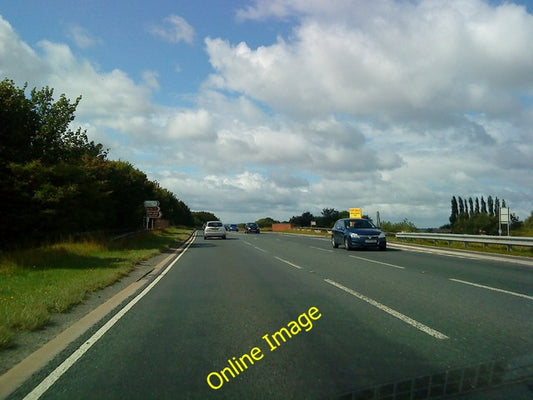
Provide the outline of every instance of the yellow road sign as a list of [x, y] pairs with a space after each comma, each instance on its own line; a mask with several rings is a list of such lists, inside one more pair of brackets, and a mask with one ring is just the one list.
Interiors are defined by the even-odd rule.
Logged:
[[350, 218], [362, 218], [362, 208], [350, 208], [349, 211]]

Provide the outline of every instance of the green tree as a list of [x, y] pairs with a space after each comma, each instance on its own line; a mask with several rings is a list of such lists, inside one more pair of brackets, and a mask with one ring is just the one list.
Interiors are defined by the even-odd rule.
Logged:
[[135, 227], [142, 226], [143, 219], [145, 215], [144, 201], [149, 200], [159, 200], [156, 195], [159, 186], [153, 182], [149, 181], [145, 173], [133, 167], [132, 164], [126, 161], [111, 161], [106, 164], [107, 174], [107, 180], [110, 204], [109, 205], [109, 225], [116, 229], [129, 229]]
[[193, 225], [193, 218], [189, 208], [170, 191], [164, 188], [157, 186], [154, 198], [160, 201], [160, 208], [163, 214], [163, 218], [169, 221], [170, 225], [180, 225], [189, 226]]
[[204, 211], [199, 211], [197, 212], [192, 212], [193, 219], [195, 228], [196, 227], [200, 227], [205, 223], [209, 221], [216, 221], [220, 219], [214, 214], [210, 212]]
[[466, 203], [466, 201], [459, 196], [458, 198], [459, 214], [459, 215], [463, 215], [468, 213]]
[[486, 214], [488, 214], [487, 208], [487, 204], [482, 195], [481, 200], [481, 205], [480, 212]]
[[469, 216], [472, 217], [475, 215], [474, 203], [472, 197], [469, 197], [468, 201], [469, 207]]
[[301, 216], [294, 216], [288, 221], [295, 226], [304, 227], [306, 227], [311, 225], [311, 221], [315, 220], [315, 217], [309, 211], [305, 211]]
[[[497, 234], [498, 228], [498, 216], [491, 213], [490, 209], [494, 211], [494, 207], [499, 208], [499, 200], [493, 201], [492, 197], [488, 195], [488, 205], [483, 196], [482, 197], [480, 202], [477, 196], [474, 201], [471, 196], [468, 200], [468, 203], [465, 200], [463, 206], [460, 204], [464, 201], [458, 196], [458, 208], [459, 212], [454, 222], [450, 225], [452, 232], [456, 233], [477, 234]], [[454, 211], [454, 196], [452, 199], [452, 215]], [[468, 205], [470, 206], [470, 213], [468, 213]], [[450, 222], [452, 220], [450, 216]]]
[[417, 232], [418, 230], [414, 223], [405, 218], [402, 222], [393, 223], [388, 221], [383, 221], [381, 224], [381, 230], [385, 232], [393, 233], [400, 232]]
[[335, 221], [339, 219], [339, 211], [338, 211], [333, 208], [324, 208], [322, 211], [322, 217], [320, 220], [320, 226], [325, 227], [332, 227], [335, 222]]
[[271, 228], [273, 224], [278, 223], [280, 222], [272, 218], [268, 217], [265, 218], [263, 218], [256, 221], [257, 225], [261, 228]]
[[80, 130], [72, 131], [68, 128], [74, 118], [74, 114], [79, 98], [72, 104], [63, 94], [56, 103], [53, 99], [53, 90], [46, 88], [40, 90], [32, 89], [30, 99], [25, 96], [26, 85], [22, 88], [17, 88], [12, 80], [5, 79], [0, 84], [0, 191], [4, 207], [4, 213], [0, 225], [0, 232], [7, 242], [15, 242], [37, 238], [48, 237], [71, 230], [83, 229], [98, 219], [84, 217], [84, 203], [95, 197], [100, 200], [100, 192], [94, 185], [84, 167], [87, 160], [91, 158], [105, 159], [106, 154], [102, 149], [102, 145], [89, 142], [86, 135]]
[[174, 224], [192, 225], [193, 221], [189, 208], [172, 193], [146, 178], [145, 174], [124, 161], [109, 161], [102, 145], [89, 141], [84, 130], [70, 130], [81, 96], [72, 102], [62, 94], [56, 102], [53, 97], [53, 90], [47, 87], [40, 90], [33, 89], [29, 98], [25, 94], [26, 86], [18, 89], [13, 82], [6, 79], [0, 83], [0, 192], [3, 207], [3, 217], [0, 221], [0, 234], [4, 239], [2, 246], [13, 242], [19, 245], [36, 240], [53, 239], [59, 235], [94, 230], [128, 229], [142, 226], [144, 211], [143, 201], [155, 199], [160, 200], [166, 216]]
[[31, 102], [26, 98], [24, 93], [26, 86], [21, 89], [16, 87], [13, 81], [6, 79], [0, 82], [0, 168], [0, 172], [6, 174], [9, 162], [21, 163], [32, 159], [31, 150], [32, 145], [35, 135], [39, 128], [38, 121], [38, 116]]
[[492, 196], [489, 195], [487, 201], [488, 209], [488, 213], [490, 216], [494, 216], [494, 201], [492, 197]]
[[458, 214], [459, 216], [458, 205], [457, 200], [455, 196], [453, 196], [451, 202], [451, 214], [449, 218], [450, 223], [453, 225], [457, 220]]
[[500, 201], [497, 196], [495, 199], [494, 208], [494, 215], [499, 217], [500, 211]]
[[346, 211], [340, 211], [339, 214], [338, 218], [340, 219], [345, 218], [349, 218], [349, 214], [350, 215], [348, 210], [344, 210]]

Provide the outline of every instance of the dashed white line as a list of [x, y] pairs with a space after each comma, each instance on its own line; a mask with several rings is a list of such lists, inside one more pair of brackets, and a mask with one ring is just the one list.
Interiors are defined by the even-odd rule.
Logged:
[[298, 269], [302, 269], [304, 268], [300, 266], [292, 263], [288, 261], [276, 256], [275, 258], [282, 262], [283, 262], [289, 265]]
[[531, 300], [533, 300], [533, 296], [526, 295], [521, 293], [514, 292], [498, 288], [496, 288], [484, 285], [466, 281], [452, 278], [450, 278], [450, 280], [456, 282], [465, 284], [473, 286], [490, 290], [494, 291], [508, 294], [519, 297], [525, 298]]
[[327, 252], [333, 252], [333, 250], [327, 249], [322, 248], [313, 246], [309, 246], [310, 248], [319, 250]]
[[449, 337], [419, 322], [372, 299], [346, 287], [336, 282], [329, 279], [325, 279], [325, 283], [326, 282], [350, 294], [395, 317], [410, 325], [423, 332], [440, 340], [449, 339]]
[[350, 255], [351, 258], [354, 258], [378, 264], [392, 267], [400, 269], [405, 269], [405, 267], [392, 264], [378, 261], [361, 257]]

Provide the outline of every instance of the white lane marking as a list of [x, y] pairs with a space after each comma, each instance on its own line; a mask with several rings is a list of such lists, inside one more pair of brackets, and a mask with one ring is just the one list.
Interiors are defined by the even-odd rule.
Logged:
[[283, 262], [289, 265], [298, 269], [303, 269], [303, 267], [299, 266], [288, 261], [276, 256], [275, 258], [282, 262]]
[[513, 295], [518, 297], [522, 297], [531, 300], [533, 300], [533, 296], [526, 295], [521, 293], [514, 292], [502, 289], [492, 287], [475, 283], [457, 279], [451, 278], [450, 279], [450, 280], [456, 282], [465, 284], [473, 286], [490, 290], [508, 294]]
[[351, 255], [348, 257], [350, 257], [366, 261], [378, 264], [392, 267], [400, 269], [405, 269], [405, 267], [387, 263], [361, 257]]
[[327, 252], [333, 252], [333, 250], [327, 249], [322, 248], [313, 246], [309, 246], [310, 248], [319, 250]]
[[256, 249], [265, 253], [269, 253], [267, 251], [259, 247], [258, 247], [247, 241], [243, 241], [243, 243], [244, 243], [255, 248]]
[[356, 297], [399, 319], [408, 324], [429, 335], [441, 340], [445, 339], [449, 339], [449, 337], [413, 319], [378, 302], [346, 287], [336, 282], [329, 279], [325, 279], [325, 283], [326, 282]]
[[115, 315], [92, 336], [85, 342], [61, 364], [53, 371], [37, 386], [23, 399], [25, 400], [37, 400], [71, 367], [100, 339], [104, 336], [106, 332], [110, 329], [140, 300], [160, 281], [185, 253], [198, 236], [194, 236], [183, 250], [168, 267], [155, 278], [146, 288]]
[[520, 259], [513, 256], [504, 255], [500, 256], [487, 254], [474, 253], [474, 252], [468, 254], [462, 253], [465, 250], [447, 250], [438, 248], [428, 249], [411, 245], [405, 245], [391, 242], [387, 244], [392, 248], [397, 248], [408, 251], [432, 254], [475, 260], [487, 260], [497, 262], [514, 263], [529, 266], [533, 266], [533, 260]]

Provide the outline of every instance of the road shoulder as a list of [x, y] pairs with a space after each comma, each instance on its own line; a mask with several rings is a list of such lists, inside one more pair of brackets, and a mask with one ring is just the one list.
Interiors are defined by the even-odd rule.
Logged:
[[140, 263], [126, 276], [113, 284], [99, 291], [91, 293], [83, 303], [72, 308], [68, 313], [58, 314], [53, 314], [50, 323], [46, 328], [33, 332], [22, 332], [17, 338], [15, 345], [11, 348], [0, 351], [0, 399], [4, 399], [34, 373], [43, 367], [73, 341], [85, 333], [92, 326], [107, 316], [120, 304], [137, 293], [156, 277], [183, 249], [185, 243], [179, 243], [167, 251]]

